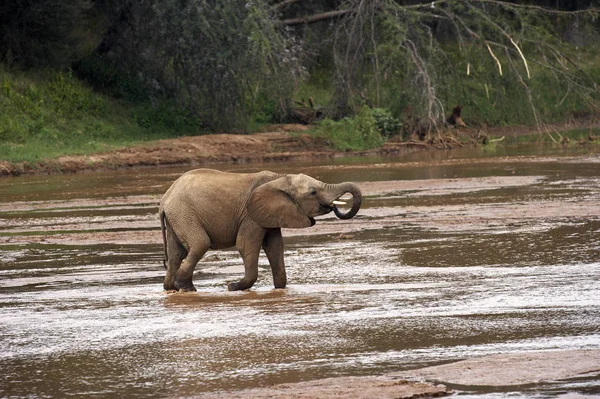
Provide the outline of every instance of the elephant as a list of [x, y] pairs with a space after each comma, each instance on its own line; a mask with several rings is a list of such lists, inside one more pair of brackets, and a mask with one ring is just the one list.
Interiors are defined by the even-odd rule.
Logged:
[[[281, 228], [305, 228], [315, 225], [314, 217], [332, 212], [340, 219], [350, 219], [356, 215], [362, 203], [362, 193], [354, 183], [328, 184], [304, 174], [280, 174], [269, 171], [253, 173], [233, 173], [207, 169], [196, 169], [184, 173], [171, 185], [162, 198], [159, 208], [159, 215], [164, 248], [164, 266], [166, 271], [164, 290], [196, 291], [192, 281], [193, 272], [197, 263], [209, 249], [223, 249], [236, 246], [244, 263], [244, 276], [240, 281], [228, 283], [227, 289], [231, 291], [250, 289], [258, 278], [258, 260], [261, 246], [270, 264], [275, 288], [285, 288], [287, 283], [283, 252], [284, 248]], [[347, 193], [352, 194], [352, 205], [349, 211], [343, 212], [336, 206], [344, 204], [339, 198]]]

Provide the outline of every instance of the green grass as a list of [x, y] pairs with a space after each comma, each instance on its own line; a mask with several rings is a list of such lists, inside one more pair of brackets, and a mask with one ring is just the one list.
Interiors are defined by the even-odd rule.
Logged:
[[189, 134], [197, 134], [200, 130], [198, 121], [165, 101], [153, 107], [149, 104], [134, 104], [124, 100], [117, 100], [97, 93], [69, 72], [57, 71], [38, 71], [20, 72], [12, 71], [0, 66], [0, 159], [15, 162], [34, 162], [66, 155], [90, 154], [133, 145], [146, 141]]

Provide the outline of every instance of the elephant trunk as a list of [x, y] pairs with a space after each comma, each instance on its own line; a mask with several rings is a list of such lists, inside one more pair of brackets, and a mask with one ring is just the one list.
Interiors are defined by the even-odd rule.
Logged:
[[350, 210], [345, 213], [340, 211], [334, 203], [333, 210], [336, 216], [341, 219], [350, 219], [356, 215], [361, 206], [362, 200], [362, 195], [360, 190], [355, 184], [346, 182], [336, 185], [339, 190], [340, 194], [338, 198], [347, 193], [350, 193], [352, 196], [352, 206]]

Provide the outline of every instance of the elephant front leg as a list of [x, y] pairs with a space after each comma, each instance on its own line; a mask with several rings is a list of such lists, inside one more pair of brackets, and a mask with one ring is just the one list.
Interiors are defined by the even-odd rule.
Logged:
[[259, 239], [254, 235], [248, 238], [246, 234], [239, 234], [236, 245], [243, 260], [245, 273], [243, 278], [239, 282], [229, 283], [227, 287], [229, 291], [245, 290], [251, 288], [258, 278], [258, 260], [262, 238], [262, 234]]
[[275, 288], [285, 288], [287, 283], [286, 271], [285, 268], [283, 251], [284, 253], [283, 237], [282, 239], [281, 229], [272, 229], [267, 232], [263, 241], [263, 248], [266, 254], [270, 264]]

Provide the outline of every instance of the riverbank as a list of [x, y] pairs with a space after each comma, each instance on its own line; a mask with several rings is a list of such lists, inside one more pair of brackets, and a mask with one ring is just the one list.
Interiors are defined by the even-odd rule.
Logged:
[[532, 135], [532, 140], [541, 140], [552, 141], [559, 144], [563, 138], [562, 132], [579, 130], [581, 137], [594, 133], [600, 126], [597, 120], [564, 123], [548, 126], [546, 132], [541, 132], [534, 127], [526, 126], [480, 128], [461, 129], [455, 137], [459, 139], [430, 143], [415, 141], [404, 141], [390, 140], [380, 147], [371, 150], [356, 152], [335, 151], [325, 139], [315, 137], [307, 132], [311, 127], [297, 124], [285, 125], [271, 125], [263, 132], [250, 135], [228, 134], [218, 134], [191, 136], [151, 141], [143, 144], [90, 155], [73, 155], [39, 161], [35, 163], [27, 162], [16, 163], [0, 160], [0, 176], [14, 176], [26, 174], [78, 173], [90, 171], [112, 170], [151, 166], [200, 166], [208, 164], [219, 164], [268, 162], [367, 155], [392, 155], [439, 148], [453, 148], [459, 146], [478, 145], [482, 143], [482, 136], [494, 141]]

